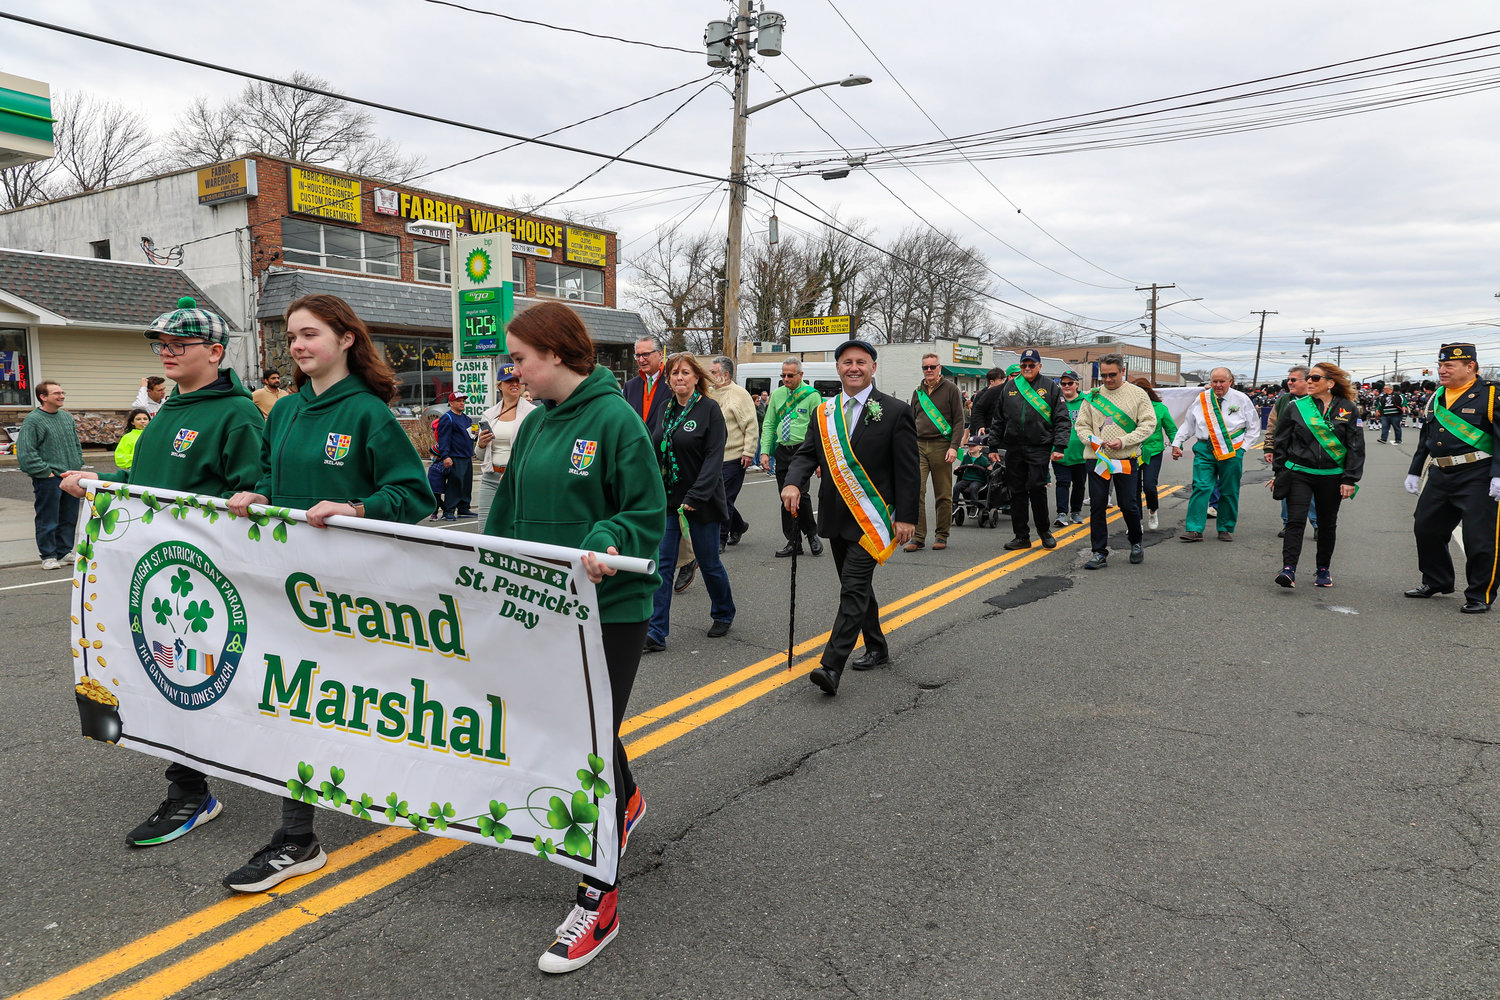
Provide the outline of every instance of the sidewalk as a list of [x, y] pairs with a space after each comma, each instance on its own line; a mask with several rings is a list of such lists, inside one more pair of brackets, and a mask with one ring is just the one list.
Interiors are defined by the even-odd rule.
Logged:
[[[0, 480], [4, 481], [0, 489], [0, 568], [31, 566], [41, 572], [35, 539], [31, 481], [17, 469], [17, 462], [15, 456], [0, 456]], [[85, 449], [85, 465], [101, 473], [115, 470], [109, 450]]]

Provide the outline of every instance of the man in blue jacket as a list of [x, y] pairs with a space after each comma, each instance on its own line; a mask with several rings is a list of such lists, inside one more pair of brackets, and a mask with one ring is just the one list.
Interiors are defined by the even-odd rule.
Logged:
[[470, 509], [473, 475], [474, 439], [471, 435], [472, 421], [465, 413], [467, 394], [461, 391], [448, 394], [449, 410], [438, 419], [435, 448], [445, 470], [443, 516], [444, 521], [455, 521], [460, 518], [474, 518], [478, 515]]

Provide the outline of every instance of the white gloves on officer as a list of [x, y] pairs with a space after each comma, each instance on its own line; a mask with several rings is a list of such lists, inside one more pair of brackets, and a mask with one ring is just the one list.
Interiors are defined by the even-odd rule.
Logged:
[[[1415, 475], [1408, 475], [1405, 479], [1405, 489], [1414, 496], [1420, 492], [1420, 477]], [[1500, 480], [1492, 480], [1491, 487], [1491, 493], [1494, 494], [1496, 482], [1500, 482]]]
[[1500, 501], [1500, 476], [1490, 479], [1489, 494], [1490, 499]]

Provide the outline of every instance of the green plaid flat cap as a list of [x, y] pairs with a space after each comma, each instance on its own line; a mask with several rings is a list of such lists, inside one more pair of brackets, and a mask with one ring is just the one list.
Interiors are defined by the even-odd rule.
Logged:
[[225, 320], [214, 312], [200, 308], [192, 297], [184, 296], [178, 300], [176, 309], [158, 316], [145, 331], [145, 336], [150, 339], [158, 339], [162, 334], [184, 337], [196, 337], [211, 343], [225, 343], [232, 335]]

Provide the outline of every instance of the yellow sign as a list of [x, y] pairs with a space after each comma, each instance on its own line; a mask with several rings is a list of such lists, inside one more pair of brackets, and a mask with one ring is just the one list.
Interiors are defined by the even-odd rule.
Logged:
[[362, 222], [361, 185], [357, 179], [336, 176], [294, 167], [289, 167], [290, 211], [294, 213], [312, 215], [339, 221], [358, 224]]
[[562, 249], [564, 226], [511, 215], [504, 213], [399, 191], [394, 213], [381, 212], [381, 214], [397, 214], [402, 218], [427, 220], [452, 224], [457, 230], [480, 234], [494, 232], [507, 232], [519, 243]]
[[254, 161], [238, 160], [217, 164], [197, 170], [198, 198], [199, 204], [214, 204], [257, 197], [256, 166]]
[[848, 314], [839, 316], [794, 318], [790, 320], [790, 334], [795, 335], [828, 335], [849, 336], [851, 328], [851, 318]]
[[567, 231], [567, 261], [602, 267], [606, 262], [606, 254], [607, 239], [604, 234], [568, 227]]

